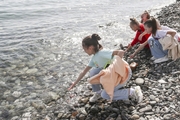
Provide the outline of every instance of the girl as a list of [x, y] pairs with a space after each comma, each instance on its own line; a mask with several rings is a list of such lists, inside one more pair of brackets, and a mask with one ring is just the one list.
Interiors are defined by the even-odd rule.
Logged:
[[[131, 29], [136, 32], [136, 35], [132, 42], [128, 45], [128, 48], [124, 51], [126, 52], [130, 49], [136, 44], [139, 42], [140, 43], [144, 43], [146, 40], [147, 42], [147, 40], [150, 35], [151, 34], [147, 34], [143, 35], [142, 40], [139, 40], [138, 37], [145, 31], [144, 26], [143, 24], [139, 23], [136, 19], [132, 18], [130, 18], [130, 22], [131, 20], [130, 25]], [[148, 45], [144, 46], [149, 49], [149, 46]]]
[[[143, 14], [141, 16], [141, 23], [144, 24], [149, 18], [150, 20], [150, 14], [145, 10]], [[138, 39], [141, 41], [143, 36], [147, 34], [145, 30], [143, 33], [139, 35]]]
[[145, 10], [143, 14], [141, 16], [141, 23], [144, 24], [149, 18], [150, 20], [150, 14]]
[[[90, 73], [90, 77], [94, 76], [100, 72], [103, 69], [107, 68], [108, 66], [111, 62], [114, 56], [116, 55], [120, 57], [122, 60], [123, 54], [124, 56], [124, 51], [120, 50], [113, 50], [115, 51], [107, 50], [103, 49], [101, 45], [100, 45], [98, 41], [101, 39], [99, 35], [97, 34], [92, 34], [92, 35], [85, 37], [82, 42], [82, 46], [85, 52], [89, 55], [93, 55], [89, 63], [86, 68], [82, 71], [74, 83], [70, 86], [69, 90], [70, 90], [84, 77], [87, 72], [91, 69]], [[125, 89], [117, 90], [123, 86], [124, 85], [117, 85], [119, 86], [115, 87], [114, 96], [113, 100], [126, 99], [128, 99], [129, 96], [136, 99], [138, 102], [142, 101], [143, 98], [141, 90], [139, 86], [135, 87], [135, 89], [131, 88], [129, 89]], [[89, 101], [92, 102], [94, 102], [100, 98], [101, 98], [101, 96], [106, 99], [108, 99], [110, 98], [106, 96], [108, 95], [100, 89], [102, 89], [100, 84], [92, 84], [92, 89], [95, 94], [91, 97]], [[128, 72], [126, 73], [128, 77], [126, 81], [128, 81], [130, 78], [132, 74], [129, 65], [128, 66]]]
[[158, 27], [159, 26], [158, 23], [155, 18], [152, 18], [148, 20], [144, 23], [146, 32], [150, 34], [152, 34], [152, 36], [148, 39], [149, 40], [140, 45], [138, 49], [137, 49], [133, 55], [133, 57], [134, 57], [136, 53], [146, 46], [148, 44], [149, 44], [152, 56], [154, 56], [150, 59], [155, 61], [153, 62], [155, 63], [159, 63], [164, 62], [168, 60], [167, 53], [168, 55], [168, 51], [163, 51], [162, 46], [159, 42], [158, 39], [162, 38], [166, 36], [168, 34], [175, 38], [177, 40], [179, 39], [179, 35], [176, 32], [176, 31], [166, 26], [162, 26]]

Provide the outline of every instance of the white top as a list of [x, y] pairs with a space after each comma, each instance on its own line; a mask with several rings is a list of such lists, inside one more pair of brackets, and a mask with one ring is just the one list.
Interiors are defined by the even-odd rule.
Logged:
[[180, 36], [179, 36], [175, 30], [166, 26], [161, 26], [161, 30], [157, 30], [156, 33], [157, 34], [153, 37], [159, 39], [165, 37], [168, 31], [170, 30], [176, 32], [176, 33], [174, 37], [177, 41], [178, 40]]

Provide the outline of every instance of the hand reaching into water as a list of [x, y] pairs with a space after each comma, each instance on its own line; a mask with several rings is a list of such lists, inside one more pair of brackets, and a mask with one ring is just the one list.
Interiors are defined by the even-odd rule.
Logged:
[[75, 83], [71, 83], [73, 84], [68, 88], [69, 92], [75, 85]]

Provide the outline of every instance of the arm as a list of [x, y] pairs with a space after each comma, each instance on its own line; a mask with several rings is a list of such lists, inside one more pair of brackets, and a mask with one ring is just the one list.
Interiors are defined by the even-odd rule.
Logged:
[[132, 58], [141, 50], [148, 44], [148, 40], [142, 44], [140, 44], [140, 45], [130, 57]]
[[130, 49], [132, 48], [131, 44], [129, 44], [127, 50], [126, 48], [125, 53]]
[[167, 34], [171, 35], [173, 37], [173, 39], [176, 34], [176, 32], [174, 31], [168, 31]]
[[116, 55], [120, 57], [121, 58], [123, 58], [124, 54], [124, 51], [122, 50], [114, 50], [112, 56]]
[[145, 30], [143, 33], [139, 35], [138, 39], [141, 41], [143, 36], [147, 34], [147, 32]]
[[82, 79], [91, 68], [92, 67], [87, 66], [80, 74], [76, 80], [68, 89], [69, 90], [70, 90]]

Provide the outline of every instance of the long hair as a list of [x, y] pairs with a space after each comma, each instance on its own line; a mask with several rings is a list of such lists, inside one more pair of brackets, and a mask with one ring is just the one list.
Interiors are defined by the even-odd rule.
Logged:
[[152, 17], [143, 24], [145, 25], [149, 28], [152, 28], [152, 35], [154, 35], [155, 37], [157, 30], [157, 22], [155, 18], [153, 17]]

